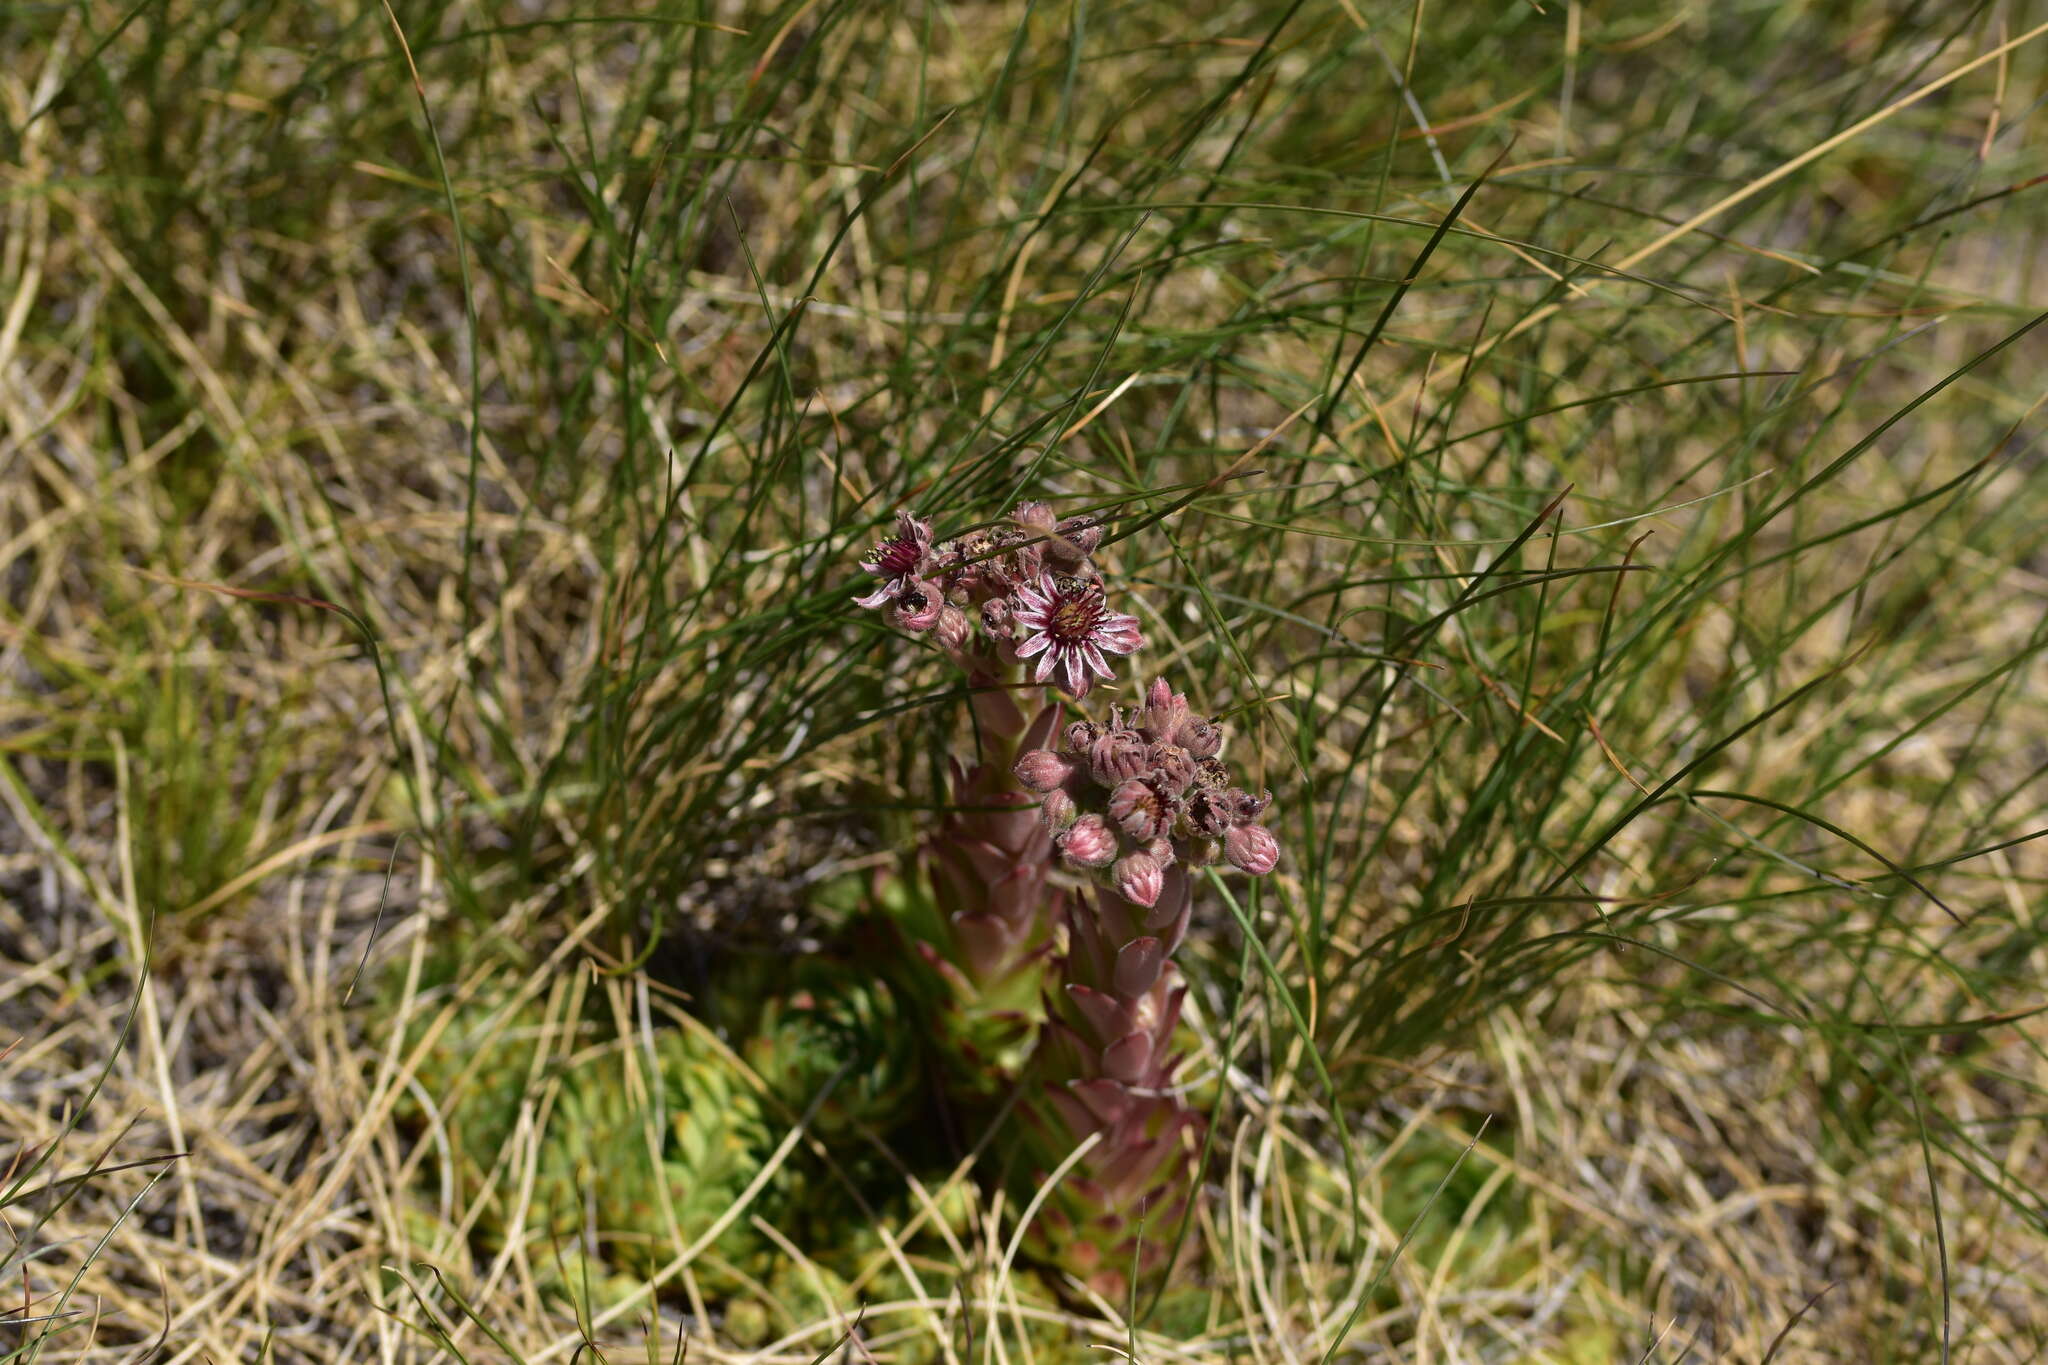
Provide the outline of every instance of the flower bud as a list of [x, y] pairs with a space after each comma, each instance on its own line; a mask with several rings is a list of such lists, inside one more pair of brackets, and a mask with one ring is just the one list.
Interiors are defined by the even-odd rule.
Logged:
[[1010, 519], [1020, 527], [1034, 535], [1045, 536], [1054, 533], [1057, 518], [1050, 506], [1042, 501], [1027, 500], [1019, 503], [1011, 510]]
[[937, 623], [934, 629], [934, 638], [941, 647], [949, 651], [958, 651], [964, 648], [969, 640], [971, 628], [966, 613], [956, 606], [948, 603], [943, 606]]
[[1251, 875], [1260, 876], [1271, 872], [1277, 863], [1280, 849], [1276, 838], [1262, 826], [1254, 824], [1232, 826], [1224, 836], [1225, 855], [1233, 865]]
[[1149, 908], [1157, 902], [1163, 890], [1164, 879], [1162, 866], [1149, 854], [1140, 850], [1116, 861], [1112, 871], [1112, 878], [1119, 894], [1126, 900], [1134, 904]]
[[1144, 742], [1134, 733], [1123, 729], [1106, 733], [1092, 745], [1089, 755], [1091, 771], [1095, 780], [1103, 786], [1112, 787], [1146, 772], [1149, 766]]
[[911, 579], [896, 599], [892, 612], [892, 619], [899, 628], [914, 632], [931, 631], [939, 622], [946, 606], [944, 598], [937, 586], [925, 580]]
[[1145, 842], [1141, 850], [1154, 859], [1162, 869], [1172, 865], [1177, 860], [1172, 841], [1164, 837], [1158, 837]]
[[1058, 526], [1043, 542], [1041, 548], [1045, 563], [1056, 571], [1066, 573], [1079, 573], [1089, 568], [1089, 557], [1102, 540], [1102, 531], [1092, 522], [1083, 518], [1070, 518]]
[[1013, 767], [1013, 773], [1022, 785], [1033, 792], [1044, 793], [1062, 786], [1076, 770], [1076, 763], [1050, 750], [1034, 749], [1021, 755]]
[[1117, 838], [1102, 817], [1091, 813], [1080, 816], [1057, 837], [1057, 846], [1069, 863], [1084, 868], [1098, 868], [1107, 866], [1115, 859], [1118, 848]]
[[1184, 695], [1173, 693], [1163, 677], [1154, 681], [1148, 689], [1145, 705], [1137, 717], [1147, 738], [1159, 743], [1173, 743], [1182, 725], [1192, 715]]
[[1183, 793], [1193, 784], [1196, 774], [1196, 760], [1184, 749], [1174, 744], [1153, 744], [1148, 751], [1152, 770], [1151, 775], [1165, 791], [1175, 794]]
[[1083, 719], [1070, 722], [1063, 733], [1063, 745], [1066, 752], [1085, 758], [1090, 752], [1095, 741], [1103, 736], [1103, 728], [1095, 722]]
[[1077, 806], [1071, 795], [1062, 789], [1055, 788], [1044, 795], [1040, 805], [1040, 819], [1047, 829], [1057, 833], [1074, 823], [1078, 813]]
[[1176, 741], [1196, 760], [1213, 758], [1219, 753], [1222, 746], [1223, 736], [1221, 729], [1208, 719], [1198, 716], [1189, 716], [1180, 726], [1176, 734]]
[[1103, 539], [1103, 528], [1093, 517], [1077, 516], [1061, 520], [1055, 528], [1056, 534], [1082, 558], [1092, 555]]
[[1013, 641], [1016, 633], [1010, 604], [1007, 598], [993, 598], [981, 604], [980, 613], [984, 631], [994, 639], [1005, 642]]
[[1148, 840], [1161, 836], [1170, 826], [1177, 813], [1171, 801], [1154, 783], [1142, 778], [1131, 778], [1117, 785], [1111, 796], [1107, 807], [1109, 818], [1134, 840]]

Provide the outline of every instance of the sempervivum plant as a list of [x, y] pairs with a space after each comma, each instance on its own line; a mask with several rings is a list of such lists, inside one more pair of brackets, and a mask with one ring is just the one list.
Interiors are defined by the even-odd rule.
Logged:
[[[427, 1180], [401, 1216], [416, 1246], [442, 1256], [466, 1235], [484, 1257], [517, 1247], [540, 1292], [563, 1311], [603, 1311], [639, 1291], [685, 1247], [703, 1241], [689, 1274], [727, 1339], [748, 1347], [822, 1323], [843, 1324], [869, 1305], [953, 1291], [958, 1269], [948, 1250], [970, 1235], [971, 1199], [940, 1198], [942, 1218], [908, 1236], [912, 1215], [894, 1167], [867, 1159], [872, 1137], [901, 1131], [916, 1099], [916, 1048], [890, 988], [831, 959], [732, 961], [700, 1003], [706, 1021], [686, 1026], [663, 1021], [624, 1033], [586, 998], [580, 975], [559, 981], [543, 1000], [520, 995], [523, 974], [460, 939], [429, 958], [405, 1028], [403, 1056], [417, 1064], [396, 1116], [421, 1139]], [[825, 1163], [800, 1146], [764, 1178], [765, 1167], [800, 1113], [831, 1156]], [[892, 1359], [914, 1365], [955, 1358], [936, 1332], [893, 1344]], [[661, 1287], [670, 1299], [691, 1293], [678, 1276]], [[759, 1182], [751, 1202], [735, 1217], [734, 1203]], [[732, 1049], [715, 1040], [713, 1026], [731, 1031]], [[895, 1201], [878, 1214], [865, 1200]]]
[[[661, 1026], [651, 1036], [595, 1042], [575, 1007], [552, 1013], [536, 1001], [516, 1002], [512, 983], [493, 984], [458, 1004], [421, 1062], [397, 1118], [422, 1132], [438, 1160], [441, 1190], [458, 1216], [474, 1206], [476, 1239], [487, 1253], [520, 1242], [539, 1282], [566, 1300], [612, 1297], [673, 1256], [679, 1236], [686, 1244], [708, 1231], [759, 1172], [777, 1132], [737, 1063], [700, 1032]], [[708, 1245], [694, 1269], [711, 1292], [740, 1286], [770, 1265], [774, 1248], [741, 1219]], [[788, 1180], [777, 1179], [753, 1207], [776, 1218], [794, 1202]], [[441, 1011], [418, 1014], [410, 1037], [420, 1039]]]
[[[973, 684], [978, 751], [972, 764], [953, 760], [956, 809], [925, 838], [920, 852], [947, 930], [920, 948], [949, 990], [955, 1020], [1013, 1023], [1006, 1040], [1033, 1048], [1026, 1107], [1050, 1165], [1091, 1144], [1044, 1216], [1042, 1247], [1056, 1264], [1110, 1295], [1165, 1272], [1173, 1224], [1199, 1180], [1192, 1161], [1201, 1118], [1174, 1089], [1175, 1037], [1185, 990], [1171, 957], [1188, 929], [1194, 870], [1223, 861], [1255, 876], [1273, 870], [1280, 846], [1261, 820], [1271, 798], [1239, 787], [1221, 757], [1223, 733], [1161, 679], [1137, 708], [1110, 706], [1106, 720], [1064, 719], [1058, 696], [1028, 715], [1014, 694], [1040, 684], [1080, 702], [1116, 673], [1110, 660], [1143, 647], [1137, 619], [1113, 609], [1093, 556], [1102, 539], [1098, 525], [1025, 502], [997, 529], [935, 544], [929, 523], [906, 513], [863, 563], [881, 582], [859, 599], [905, 630], [930, 637]], [[1019, 1046], [991, 1057], [985, 1027], [946, 1029], [969, 1074], [979, 1070], [990, 1087], [1018, 1076]], [[1036, 1033], [1018, 998], [1025, 987], [1049, 1003]]]
[[891, 1132], [914, 1113], [919, 1077], [916, 1044], [894, 993], [885, 980], [857, 975], [847, 964], [827, 958], [795, 962], [789, 981], [767, 984], [767, 970], [755, 969], [764, 982], [749, 981], [746, 967], [726, 967], [720, 997], [740, 1004], [716, 1009], [716, 1020], [741, 1042], [736, 1050], [764, 1085], [772, 1115], [785, 1123], [808, 1113], [810, 1129], [836, 1150], [861, 1151], [865, 1136]]
[[1070, 949], [1059, 965], [1060, 988], [1039, 1058], [1040, 1101], [1034, 1112], [1052, 1139], [1051, 1158], [1096, 1140], [1047, 1208], [1045, 1231], [1055, 1259], [1108, 1297], [1121, 1297], [1132, 1273], [1150, 1280], [1166, 1270], [1176, 1222], [1197, 1182], [1192, 1164], [1201, 1117], [1172, 1086], [1181, 1057], [1173, 1042], [1186, 989], [1171, 958], [1186, 934], [1192, 903], [1191, 871], [1223, 860], [1255, 876], [1272, 871], [1280, 849], [1259, 820], [1271, 801], [1238, 788], [1221, 756], [1223, 733], [1163, 680], [1154, 681], [1142, 708], [1111, 708], [1108, 723], [1077, 721], [1067, 726], [1057, 747], [1025, 752], [1015, 765], [1020, 781], [1041, 795], [1041, 812], [1069, 872], [1088, 881], [1070, 917]]

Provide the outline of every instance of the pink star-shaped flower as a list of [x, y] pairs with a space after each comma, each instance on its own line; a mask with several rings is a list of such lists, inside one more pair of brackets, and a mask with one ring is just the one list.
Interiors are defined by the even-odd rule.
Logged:
[[899, 511], [897, 519], [897, 534], [879, 543], [863, 557], [862, 568], [882, 580], [871, 593], [855, 597], [855, 604], [865, 608], [877, 608], [902, 595], [923, 572], [932, 547], [930, 522], [916, 517], [907, 511]]
[[1061, 685], [1076, 698], [1084, 697], [1096, 680], [1115, 677], [1103, 654], [1129, 655], [1143, 644], [1137, 618], [1108, 610], [1100, 585], [1092, 580], [1041, 573], [1036, 580], [1016, 589], [1014, 620], [1023, 637], [1015, 647], [1019, 658], [1039, 658], [1033, 681], [1044, 685], [1058, 673], [1065, 675]]

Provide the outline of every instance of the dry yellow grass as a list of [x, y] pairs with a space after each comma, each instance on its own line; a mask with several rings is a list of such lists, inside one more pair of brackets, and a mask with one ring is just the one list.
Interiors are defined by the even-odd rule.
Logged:
[[[1116, 41], [1068, 65], [1069, 17], [1002, 2], [883, 12], [722, 6], [659, 48], [649, 27], [465, 7], [290, 16], [260, 6], [208, 30], [210, 7], [105, 5], [0, 21], [0, 1172], [62, 1145], [25, 1198], [0, 1210], [0, 1351], [53, 1310], [82, 1315], [33, 1358], [183, 1361], [575, 1360], [584, 1337], [522, 1255], [478, 1256], [423, 1193], [433, 1162], [394, 1121], [409, 1062], [388, 1020], [417, 1003], [391, 984], [456, 919], [489, 925], [533, 951], [517, 984], [538, 996], [579, 975], [623, 1020], [646, 1018], [668, 980], [598, 974], [650, 902], [691, 942], [757, 943], [812, 932], [805, 891], [818, 872], [876, 861], [842, 807], [929, 798], [918, 769], [821, 704], [761, 753], [557, 772], [635, 642], [675, 618], [699, 654], [677, 645], [618, 702], [622, 734], [686, 704], [709, 736], [746, 732], [775, 701], [771, 683], [704, 694], [721, 631], [794, 589], [722, 565], [795, 562], [894, 493], [999, 475], [961, 472], [1026, 425], [1016, 385], [1044, 380], [1059, 447], [1042, 474], [1076, 499], [1115, 500], [1163, 469], [1197, 480], [1248, 452], [1306, 486], [1359, 490], [1405, 459], [1400, 512], [1295, 490], [1289, 534], [1262, 535], [1280, 500], [1209, 503], [1119, 551], [1134, 578], [1169, 581], [1183, 552], [1241, 625], [1349, 573], [1347, 535], [1419, 573], [1473, 574], [1528, 519], [1517, 497], [1571, 483], [1560, 565], [1610, 564], [1728, 536], [1809, 473], [2048, 305], [2027, 124], [2044, 80], [2038, 5], [1985, 14], [1955, 34], [1788, 4], [1740, 23], [1682, 7], [1567, 5], [1543, 35], [1544, 79], [1496, 53], [1457, 84], [1402, 60], [1416, 13], [1425, 61], [1502, 35], [1474, 17], [1333, 6], [1288, 32], [1228, 105], [1238, 122], [1185, 122], [1239, 75], [1282, 11], [1100, 18]], [[1406, 691], [1387, 730], [1302, 640], [1363, 651], [1387, 639], [1345, 619], [1259, 635], [1243, 679], [1193, 597], [1148, 621], [1161, 654], [1252, 696], [1296, 699], [1252, 722], [1275, 784], [1333, 832], [1340, 880], [1372, 850], [1320, 958], [1284, 922], [1272, 934], [1356, 1123], [1361, 1260], [1327, 1100], [1279, 1008], [1246, 1003], [1203, 1237], [1220, 1291], [1212, 1332], [1140, 1338], [1140, 1358], [1296, 1365], [1332, 1339], [1443, 1176], [1458, 1218], [1404, 1255], [1361, 1312], [1342, 1358], [1572, 1363], [2038, 1360], [2048, 1340], [2042, 841], [1973, 856], [1969, 930], [1805, 825], [1705, 796], [1621, 832], [1576, 888], [1617, 906], [1699, 902], [1648, 945], [1609, 947], [1387, 1058], [1370, 1009], [1370, 944], [1417, 904], [1464, 807], [1406, 795], [1474, 781], [1524, 723], [1590, 745], [1548, 693], [1599, 642], [1610, 584], [1564, 589], [1526, 658], [1477, 619], [1430, 644], [1446, 711]], [[1748, 544], [1757, 560], [1843, 530], [1778, 574], [1742, 577], [1645, 666], [1556, 809], [1501, 827], [1432, 905], [1536, 893], [1561, 861], [1516, 833], [1597, 826], [1693, 758], [1692, 703], [1740, 718], [1839, 668], [1838, 688], [1726, 757], [1729, 780], [1827, 819], [1929, 876], [1939, 860], [2038, 829], [2048, 722], [2036, 663], [2048, 567], [2030, 531], [1909, 532], [1875, 514], [1952, 481], [1959, 525], [2048, 510], [2037, 440], [2042, 332], [2024, 338]], [[1513, 270], [1489, 300], [1419, 288], [1314, 427], [1380, 300], [1322, 319], [1348, 291], [1397, 274], [1426, 235], [1289, 235], [1326, 208], [1434, 224], [1511, 130], [1522, 139], [1427, 279]], [[682, 1275], [599, 1330], [696, 1360], [810, 1360], [845, 1330], [841, 1314], [748, 1353]], [[881, 1356], [913, 1339], [964, 1341], [1003, 1301], [1014, 1205], [979, 1191], [981, 1294], [870, 1306], [868, 1344]], [[1774, 407], [1764, 378], [1693, 400], [1693, 385], [1502, 451], [1449, 443], [1535, 408], [1690, 375], [1794, 369], [1812, 389]], [[1612, 217], [1611, 247], [1553, 226], [1558, 171], [1630, 160], [1708, 184]], [[1991, 207], [1837, 269], [1842, 244], [1899, 229], [1900, 205], [1937, 168], [1977, 155]], [[1180, 258], [1174, 207], [1288, 192], [1300, 213], [1231, 218], [1185, 249], [1231, 263], [1102, 283], [1125, 251]], [[756, 469], [788, 458], [773, 537], [732, 539]], [[1546, 292], [1570, 263], [1492, 237], [1667, 272]], [[418, 60], [470, 257], [466, 292], [441, 176], [403, 61]], [[1217, 360], [1200, 450], [1167, 379]], [[1807, 999], [1855, 1002], [1811, 1027], [1774, 1015], [1789, 977]], [[1215, 1076], [1232, 1000], [1209, 990], [1196, 1021]], [[1072, 1305], [1075, 1336], [1116, 1342], [1124, 1305]], [[1735, 340], [1636, 361], [1720, 312]], [[1238, 959], [1219, 911], [1205, 965], [1228, 982]], [[1075, 229], [1121, 196], [1160, 216]], [[728, 814], [678, 834], [644, 827], [682, 809]], [[1826, 271], [1826, 292], [1775, 302], [1784, 278]], [[1136, 98], [1160, 52], [1185, 84]], [[1404, 69], [1439, 131], [1412, 137]], [[1449, 602], [1441, 583], [1402, 599], [1417, 618]]]

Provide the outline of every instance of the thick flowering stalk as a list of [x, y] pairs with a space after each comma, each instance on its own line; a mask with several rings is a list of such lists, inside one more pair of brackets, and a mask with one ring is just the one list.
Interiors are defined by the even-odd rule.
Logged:
[[[946, 986], [949, 1036], [958, 1079], [971, 1091], [986, 1091], [1019, 1073], [1028, 1054], [1037, 1021], [1042, 974], [1054, 948], [1054, 926], [1062, 920], [1066, 893], [1053, 882], [1053, 839], [1001, 766], [989, 762], [968, 768], [951, 759], [953, 808], [920, 846], [919, 857], [946, 928], [940, 940], [914, 939], [913, 948]], [[1049, 736], [1058, 719], [1058, 708], [1047, 705], [1023, 737], [1027, 742]]]
[[944, 927], [913, 944], [946, 987], [948, 1032], [962, 1078], [973, 1090], [991, 1087], [1018, 1074], [1031, 1046], [1041, 999], [1041, 980], [1065, 906], [1066, 891], [1056, 883], [1053, 838], [1033, 809], [1036, 799], [1010, 772], [1017, 753], [1052, 743], [1062, 712], [1056, 701], [1027, 713], [1012, 695], [1027, 667], [1079, 698], [1112, 673], [1106, 655], [1131, 653], [1143, 643], [1136, 618], [1110, 610], [1100, 574], [1090, 561], [1102, 531], [1086, 518], [1057, 519], [1043, 503], [1025, 502], [1012, 511], [1009, 524], [934, 545], [930, 523], [907, 512], [899, 514], [895, 534], [869, 551], [862, 564], [878, 581], [855, 604], [884, 611], [892, 625], [931, 638], [965, 675], [972, 689], [979, 752], [974, 762], [950, 758], [952, 810], [921, 843], [919, 860]]
[[1086, 893], [1070, 914], [1070, 946], [1057, 971], [1060, 983], [1037, 1073], [1044, 1086], [1038, 1117], [1056, 1158], [1095, 1134], [1099, 1139], [1043, 1213], [1052, 1257], [1113, 1301], [1127, 1289], [1132, 1272], [1149, 1281], [1167, 1272], [1176, 1223], [1195, 1186], [1194, 1150], [1202, 1119], [1170, 1086], [1181, 1058], [1173, 1044], [1186, 989], [1171, 958], [1186, 933], [1192, 902], [1191, 871], [1223, 859], [1254, 876], [1273, 870], [1278, 843], [1258, 820], [1271, 801], [1238, 788], [1220, 757], [1223, 733], [1160, 679], [1138, 709], [1113, 708], [1108, 725], [1080, 720], [1066, 727], [1057, 746], [1022, 753], [1014, 769], [1021, 782], [1041, 793], [1040, 814], [1070, 872], [1086, 880]]

